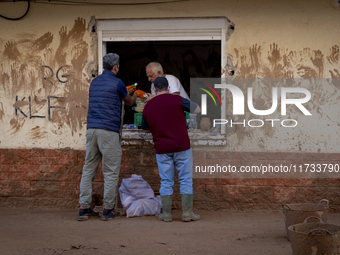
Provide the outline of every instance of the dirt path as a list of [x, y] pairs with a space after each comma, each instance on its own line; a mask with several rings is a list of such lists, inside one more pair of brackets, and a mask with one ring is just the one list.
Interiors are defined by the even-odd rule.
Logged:
[[[128, 219], [124, 217], [103, 223], [99, 218], [94, 218], [84, 222], [77, 222], [77, 210], [27, 209], [20, 209], [0, 208], [0, 254], [7, 255], [18, 254], [101, 254], [200, 254], [261, 255], [284, 255], [291, 254], [290, 244], [285, 237], [284, 221], [282, 212], [198, 212], [202, 219], [196, 222], [184, 223], [180, 221], [181, 212], [177, 211], [173, 213], [174, 219], [173, 223], [165, 223], [158, 220], [153, 216], [148, 216]], [[328, 222], [340, 225], [340, 214], [331, 214]]]

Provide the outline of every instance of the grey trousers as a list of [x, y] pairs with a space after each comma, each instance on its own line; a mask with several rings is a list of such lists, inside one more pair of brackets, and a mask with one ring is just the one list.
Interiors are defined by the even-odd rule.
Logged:
[[120, 166], [122, 153], [120, 141], [120, 136], [117, 132], [100, 129], [88, 129], [86, 136], [86, 156], [80, 186], [80, 195], [79, 202], [82, 209], [89, 209], [92, 198], [92, 182], [94, 179], [97, 172], [100, 161], [102, 161], [103, 174], [104, 178], [104, 190], [103, 205], [108, 209], [113, 209], [115, 204], [116, 190], [119, 177]]

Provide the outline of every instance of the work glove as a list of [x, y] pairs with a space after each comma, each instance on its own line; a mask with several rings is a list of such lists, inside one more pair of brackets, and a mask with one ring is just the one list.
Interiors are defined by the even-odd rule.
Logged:
[[128, 93], [132, 93], [136, 91], [136, 85], [130, 85], [126, 87], [126, 88], [128, 92]]
[[138, 97], [141, 98], [148, 98], [148, 97], [147, 93], [143, 91], [138, 89], [139, 90], [135, 90], [135, 92], [136, 92]]

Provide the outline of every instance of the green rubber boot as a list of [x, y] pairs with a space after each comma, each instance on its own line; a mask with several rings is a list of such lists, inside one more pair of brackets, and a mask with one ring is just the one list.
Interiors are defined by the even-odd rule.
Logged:
[[162, 205], [163, 213], [158, 216], [159, 219], [166, 222], [172, 222], [171, 210], [172, 204], [172, 195], [167, 195], [165, 196], [161, 196], [161, 201]]
[[200, 216], [193, 213], [192, 209], [193, 205], [193, 194], [182, 194], [182, 208], [183, 212], [182, 217], [182, 221], [185, 222], [196, 221], [200, 219]]

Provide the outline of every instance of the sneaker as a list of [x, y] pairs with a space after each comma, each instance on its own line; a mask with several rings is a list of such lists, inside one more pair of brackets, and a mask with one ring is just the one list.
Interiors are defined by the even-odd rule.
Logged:
[[108, 209], [105, 207], [103, 207], [103, 215], [101, 219], [101, 220], [106, 221], [111, 220], [115, 218], [120, 216], [120, 213], [117, 212], [113, 209]]
[[82, 209], [80, 206], [79, 211], [78, 221], [84, 221], [88, 219], [92, 216], [97, 216], [98, 218], [99, 214], [100, 213], [95, 212], [90, 208], [86, 209]]

